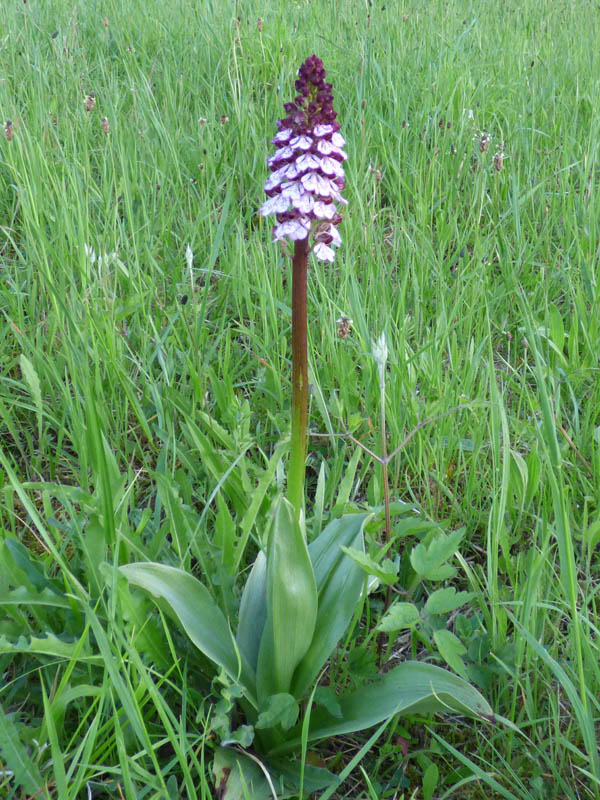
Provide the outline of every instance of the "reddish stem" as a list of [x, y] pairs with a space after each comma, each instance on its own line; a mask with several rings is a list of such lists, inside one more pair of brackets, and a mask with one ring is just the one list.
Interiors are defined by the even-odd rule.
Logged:
[[294, 242], [292, 288], [292, 408], [291, 431], [291, 450], [288, 474], [288, 498], [294, 507], [298, 518], [303, 508], [308, 408], [308, 368], [307, 345], [307, 280], [308, 238]]

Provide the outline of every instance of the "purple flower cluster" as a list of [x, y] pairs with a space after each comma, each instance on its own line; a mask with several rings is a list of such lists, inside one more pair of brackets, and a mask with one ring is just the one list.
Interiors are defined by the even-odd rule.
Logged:
[[313, 252], [319, 260], [334, 262], [334, 248], [342, 243], [337, 227], [342, 218], [335, 203], [346, 204], [340, 193], [345, 187], [343, 163], [348, 157], [343, 148], [345, 143], [332, 103], [331, 85], [324, 80], [326, 74], [321, 59], [312, 54], [300, 68], [295, 86], [298, 93], [293, 102], [285, 103], [286, 118], [277, 122], [278, 131], [271, 143], [277, 148], [273, 156], [266, 161], [272, 173], [263, 187], [268, 198], [259, 211], [264, 217], [275, 212], [278, 225], [274, 228], [274, 241], [286, 238], [293, 241], [306, 239], [310, 234], [314, 234]]

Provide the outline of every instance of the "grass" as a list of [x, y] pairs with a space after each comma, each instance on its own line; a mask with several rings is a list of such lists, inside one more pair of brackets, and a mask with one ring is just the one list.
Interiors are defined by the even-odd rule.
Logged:
[[[236, 575], [250, 563], [283, 480], [280, 442], [289, 426], [290, 266], [259, 215], [269, 142], [301, 60], [314, 51], [325, 61], [349, 151], [343, 245], [334, 267], [312, 264], [309, 282], [311, 400], [308, 484], [310, 528], [351, 504], [382, 503], [381, 471], [369, 456], [338, 434], [349, 428], [364, 445], [380, 453], [379, 386], [371, 342], [384, 331], [389, 349], [386, 407], [389, 452], [422, 421], [430, 418], [389, 465], [391, 498], [417, 505], [425, 519], [465, 530], [454, 585], [475, 595], [447, 627], [464, 642], [463, 665], [499, 714], [494, 727], [415, 719], [396, 721], [375, 739], [345, 739], [320, 754], [348, 776], [337, 793], [348, 797], [583, 798], [600, 796], [598, 627], [599, 453], [598, 188], [599, 10], [583, 2], [428, 3], [220, 0], [29, 2], [6, 4], [0, 28], [0, 116], [13, 121], [13, 140], [0, 137], [0, 549], [0, 796], [23, 797], [211, 797], [211, 713], [219, 692], [202, 682], [194, 649], [116, 576], [119, 562], [150, 558], [200, 571], [228, 610], [237, 606]], [[373, 670], [373, 636], [349, 642], [348, 680]], [[396, 641], [392, 653], [426, 647], [409, 638]], [[353, 320], [347, 339], [336, 335], [341, 314]], [[376, 594], [367, 610], [375, 624], [383, 599]], [[401, 560], [405, 545], [397, 531], [392, 556]], [[94, 91], [95, 107], [87, 112], [83, 100]]]

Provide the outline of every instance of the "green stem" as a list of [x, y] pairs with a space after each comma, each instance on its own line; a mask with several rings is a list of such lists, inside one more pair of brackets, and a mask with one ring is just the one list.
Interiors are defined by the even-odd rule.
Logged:
[[307, 278], [308, 238], [295, 242], [293, 261], [292, 292], [292, 408], [291, 431], [291, 449], [287, 484], [289, 500], [292, 504], [299, 520], [303, 508], [307, 431], [308, 403], [307, 315]]

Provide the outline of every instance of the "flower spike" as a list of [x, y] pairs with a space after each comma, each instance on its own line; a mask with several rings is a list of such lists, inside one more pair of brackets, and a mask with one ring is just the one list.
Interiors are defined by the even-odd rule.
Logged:
[[346, 205], [341, 193], [345, 186], [344, 163], [348, 154], [342, 149], [345, 144], [332, 103], [331, 85], [325, 81], [325, 72], [322, 61], [313, 54], [300, 67], [295, 85], [298, 95], [284, 106], [287, 116], [277, 122], [278, 131], [271, 143], [276, 149], [274, 154], [266, 160], [271, 173], [264, 186], [268, 199], [260, 208], [261, 216], [276, 215], [277, 223], [273, 232], [274, 241], [279, 241], [286, 238], [296, 242], [313, 236], [312, 251], [319, 260], [333, 262], [335, 253], [332, 248], [342, 244], [337, 227], [342, 219], [336, 204]]

